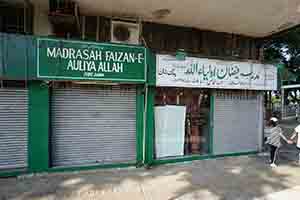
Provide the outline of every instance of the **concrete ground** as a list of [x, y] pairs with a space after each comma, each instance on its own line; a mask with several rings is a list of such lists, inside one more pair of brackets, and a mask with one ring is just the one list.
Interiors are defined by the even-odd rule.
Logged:
[[[259, 156], [248, 156], [210, 160], [196, 161], [191, 163], [159, 166], [149, 170], [143, 169], [139, 169], [103, 170], [75, 173], [52, 174], [40, 176], [0, 179], [0, 200], [19, 200], [23, 199], [38, 200], [83, 200], [106, 199], [111, 200], [118, 199], [161, 200], [166, 199], [170, 200], [174, 199], [189, 200], [199, 199], [212, 200], [246, 200], [250, 199], [269, 200], [275, 200], [278, 195], [288, 195], [290, 200], [299, 200], [300, 196], [300, 166], [296, 165], [293, 160], [285, 160], [281, 159], [279, 167], [274, 169], [269, 167], [266, 163], [266, 157], [263, 155]], [[292, 194], [298, 197], [290, 196]]]
[[[90, 171], [76, 173], [63, 173], [34, 176], [29, 177], [7, 178], [0, 179], [0, 200], [89, 200], [108, 199], [106, 200], [128, 199], [132, 200], [136, 199], [141, 200], [194, 200], [198, 199], [209, 200], [280, 200], [284, 199], [295, 200], [300, 200], [300, 167], [296, 162], [296, 152], [294, 146], [286, 146], [280, 153], [279, 167], [275, 168], [270, 168], [267, 163], [268, 157], [268, 153], [263, 153], [258, 155], [216, 159], [169, 165], [161, 165], [149, 170], [141, 168], [117, 169]], [[287, 131], [288, 135], [291, 131], [292, 125]]]

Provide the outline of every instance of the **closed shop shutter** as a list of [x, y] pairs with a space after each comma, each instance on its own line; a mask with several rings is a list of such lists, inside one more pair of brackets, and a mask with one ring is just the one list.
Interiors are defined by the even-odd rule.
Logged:
[[28, 94], [27, 89], [18, 89], [2, 88], [0, 91], [0, 170], [5, 170], [21, 168], [27, 168], [27, 152], [28, 130]]
[[213, 144], [213, 148], [214, 154], [222, 154], [255, 151], [259, 150], [262, 137], [262, 99], [261, 95], [257, 92], [245, 91], [219, 91], [215, 93], [214, 129]]
[[79, 86], [81, 87], [63, 88], [59, 88], [53, 89], [51, 106], [52, 108], [52, 134], [51, 132], [52, 162], [53, 166], [67, 166], [101, 164], [106, 164], [126, 162], [136, 160], [136, 90], [134, 87], [124, 88], [118, 86], [106, 87], [88, 87]]

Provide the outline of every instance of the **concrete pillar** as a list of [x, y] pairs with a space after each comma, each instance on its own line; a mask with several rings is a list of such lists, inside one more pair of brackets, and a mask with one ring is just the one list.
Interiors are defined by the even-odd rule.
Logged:
[[33, 0], [31, 1], [34, 7], [33, 31], [34, 35], [45, 36], [47, 36], [52, 35], [53, 31], [52, 30], [52, 26], [48, 18], [49, 8], [49, 0]]

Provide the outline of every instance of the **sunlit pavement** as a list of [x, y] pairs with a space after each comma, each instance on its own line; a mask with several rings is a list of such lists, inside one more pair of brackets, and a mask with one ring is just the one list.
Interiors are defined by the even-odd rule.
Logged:
[[[295, 147], [290, 145], [285, 145], [280, 152], [278, 166], [277, 168], [270, 168], [267, 163], [268, 157], [268, 153], [262, 153], [257, 155], [237, 157], [212, 159], [178, 164], [157, 166], [149, 170], [142, 168], [137, 169], [135, 168], [103, 170], [68, 173], [48, 174], [14, 178], [8, 178], [0, 179], [0, 200], [19, 200], [23, 199], [38, 200], [95, 200], [102, 199], [113, 200], [120, 199], [157, 200], [172, 199], [190, 200], [198, 199], [205, 200], [280, 200], [284, 199], [293, 200], [300, 200], [300, 166], [296, 163], [297, 153]], [[290, 124], [286, 126], [286, 134], [290, 134], [293, 128], [297, 124]]]
[[298, 200], [300, 197], [300, 186], [297, 186], [290, 189], [288, 189], [281, 191], [269, 194], [261, 198], [255, 200], [281, 200], [285, 199], [290, 200]]
[[215, 200], [250, 199], [269, 200], [285, 195], [289, 195], [289, 200], [293, 198], [290, 194], [298, 196], [300, 183], [300, 166], [296, 165], [294, 160], [285, 160], [284, 155], [281, 159], [278, 168], [270, 168], [266, 162], [267, 158], [264, 154], [255, 156], [247, 156], [197, 161], [190, 163], [159, 166], [149, 170], [132, 168], [128, 169], [121, 169], [102, 170], [77, 173], [51, 174], [39, 176], [25, 177], [4, 179], [0, 179], [0, 200], [12, 199], [16, 200], [23, 199], [32, 199], [47, 200], [60, 199], [64, 200], [91, 199], [144, 199], [148, 200], [161, 199], [209, 199]]

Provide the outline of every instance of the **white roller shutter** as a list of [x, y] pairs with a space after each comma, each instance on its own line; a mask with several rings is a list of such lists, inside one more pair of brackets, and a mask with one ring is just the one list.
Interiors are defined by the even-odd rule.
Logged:
[[262, 124], [263, 122], [261, 118], [262, 114], [262, 99], [258, 92], [236, 91], [219, 91], [215, 93], [214, 127], [213, 140], [213, 150], [215, 155], [221, 154], [236, 153], [254, 151], [258, 151], [260, 148], [262, 135]]
[[132, 87], [124, 89], [118, 86], [108, 87], [82, 87], [62, 88], [53, 89], [51, 106], [52, 108], [52, 134], [51, 132], [52, 162], [53, 166], [62, 166], [89, 165], [98, 163], [105, 164], [125, 162], [136, 160], [136, 89]]
[[28, 124], [28, 94], [27, 89], [22, 89], [2, 88], [0, 91], [0, 170], [4, 170], [20, 168], [27, 168], [27, 158]]

